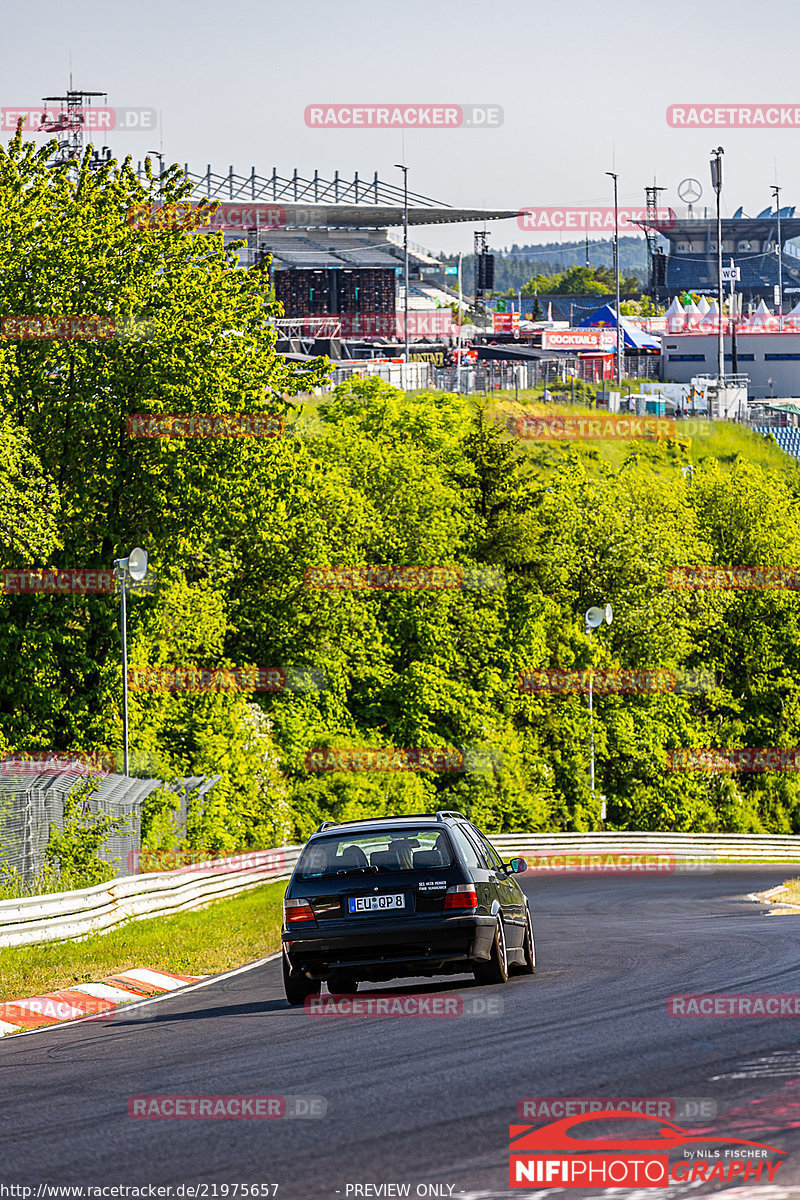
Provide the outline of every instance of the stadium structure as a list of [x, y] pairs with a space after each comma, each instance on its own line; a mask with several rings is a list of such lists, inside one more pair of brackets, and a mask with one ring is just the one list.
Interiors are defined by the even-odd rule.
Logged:
[[[197, 232], [222, 232], [225, 242], [245, 240], [238, 257], [245, 268], [265, 268], [286, 316], [277, 322], [288, 345], [278, 346], [285, 351], [298, 349], [340, 357], [341, 338], [397, 341], [450, 335], [457, 292], [449, 285], [453, 271], [434, 254], [407, 239], [409, 227], [448, 223], [480, 223], [517, 216], [516, 210], [459, 209], [379, 179], [377, 171], [369, 178], [322, 177], [318, 170], [308, 179], [295, 170], [291, 177], [258, 175], [254, 167], [244, 176], [230, 167], [224, 174], [213, 171], [210, 163], [202, 175], [193, 173], [185, 163], [184, 171], [192, 187], [189, 202], [218, 201], [217, 211]], [[52, 164], [81, 160], [93, 102], [107, 93], [73, 88], [72, 77], [66, 94], [43, 98], [43, 110], [35, 124], [38, 132], [53, 135], [57, 144]], [[483, 253], [475, 289], [480, 296], [491, 276], [490, 255]], [[89, 166], [95, 170], [110, 162], [111, 150], [105, 145], [100, 152], [93, 148]], [[148, 176], [141, 161], [136, 172], [143, 182]], [[296, 340], [311, 338], [313, 345], [296, 346]], [[164, 154], [151, 154], [159, 159], [159, 170], [164, 171]], [[318, 346], [320, 338], [327, 339], [327, 346]]]
[[[657, 249], [651, 254], [651, 294], [668, 295], [685, 292], [713, 295], [717, 290], [717, 230], [715, 217], [707, 215], [697, 218], [690, 212], [670, 223], [660, 223], [655, 227], [668, 244], [667, 252]], [[727, 267], [731, 261], [741, 270], [736, 290], [745, 300], [755, 303], [763, 299], [772, 302], [775, 288], [779, 282], [778, 250], [779, 241], [778, 211], [767, 208], [755, 217], [746, 217], [741, 206], [733, 216], [722, 220], [722, 242], [723, 262]], [[794, 216], [795, 206], [780, 208], [780, 241], [782, 245], [783, 288], [785, 295], [800, 295], [800, 251], [791, 244], [791, 239], [800, 237], [800, 219]]]
[[[269, 176], [259, 176], [253, 167], [246, 176], [229, 168], [225, 174], [215, 173], [209, 165], [203, 175], [190, 171], [187, 163], [183, 169], [192, 185], [191, 202], [219, 201], [219, 207], [209, 229], [223, 232], [226, 241], [247, 240], [239, 252], [242, 266], [268, 269], [277, 299], [283, 304], [285, 316], [277, 321], [283, 339], [293, 344], [280, 349], [343, 355], [342, 340], [397, 344], [404, 336], [404, 228], [450, 223], [484, 224], [489, 221], [516, 217], [518, 211], [457, 208], [384, 181], [374, 172], [371, 178], [344, 178], [337, 172], [328, 180], [315, 171], [308, 179], [295, 170], [291, 177], [280, 176], [275, 168]], [[408, 239], [409, 340], [451, 337], [453, 308], [458, 299], [452, 267]]]

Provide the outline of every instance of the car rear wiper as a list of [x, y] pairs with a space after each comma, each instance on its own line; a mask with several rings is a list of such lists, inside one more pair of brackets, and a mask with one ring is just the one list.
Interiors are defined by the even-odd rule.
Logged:
[[379, 869], [377, 866], [366, 865], [368, 866], [350, 867], [341, 869], [335, 872], [336, 877], [341, 876], [359, 873], [377, 873]]

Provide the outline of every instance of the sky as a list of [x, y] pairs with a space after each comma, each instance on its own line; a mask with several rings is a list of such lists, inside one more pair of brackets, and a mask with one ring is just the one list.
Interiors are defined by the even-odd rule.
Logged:
[[[63, 0], [0, 0], [0, 105], [38, 106], [42, 97], [66, 91], [71, 64], [75, 88], [108, 92], [108, 105], [155, 109], [162, 119], [156, 133], [115, 132], [108, 141], [116, 156], [139, 158], [162, 145], [166, 159], [202, 172], [209, 162], [214, 170], [287, 174], [372, 176], [402, 184], [399, 161], [409, 164], [409, 189], [455, 206], [505, 209], [610, 204], [613, 191], [606, 171], [618, 172], [620, 205], [643, 205], [645, 186], [655, 181], [666, 189], [660, 203], [683, 209], [676, 190], [681, 179], [694, 176], [704, 188], [699, 206], [715, 204], [708, 167], [711, 147], [724, 147], [723, 215], [741, 206], [752, 216], [769, 206], [774, 182], [783, 186], [782, 204], [800, 203], [800, 128], [671, 128], [666, 121], [669, 105], [790, 105], [800, 107], [796, 68], [796, 0], [763, 0], [755, 17], [752, 0], [683, 4], [675, 9], [638, 0], [572, 0], [566, 6], [534, 0], [506, 6], [468, 0], [298, 0], [294, 3], [192, 0], [84, 0], [66, 7]], [[311, 128], [304, 119], [307, 105], [366, 104], [488, 104], [502, 107], [502, 122], [490, 128], [377, 129]], [[473, 226], [415, 227], [411, 239], [436, 251], [472, 250]], [[554, 238], [522, 231], [514, 218], [490, 224], [490, 249]]]

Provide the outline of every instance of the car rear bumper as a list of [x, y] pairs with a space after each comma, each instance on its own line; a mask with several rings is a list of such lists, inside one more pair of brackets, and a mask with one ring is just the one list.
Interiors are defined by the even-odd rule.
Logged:
[[313, 979], [326, 979], [334, 970], [349, 970], [363, 980], [379, 981], [406, 975], [425, 975], [469, 970], [473, 962], [483, 962], [489, 957], [497, 919], [491, 916], [471, 914], [413, 921], [372, 918], [354, 923], [335, 921], [336, 929], [321, 928], [319, 924], [308, 930], [296, 929], [283, 930], [282, 939], [292, 969]]

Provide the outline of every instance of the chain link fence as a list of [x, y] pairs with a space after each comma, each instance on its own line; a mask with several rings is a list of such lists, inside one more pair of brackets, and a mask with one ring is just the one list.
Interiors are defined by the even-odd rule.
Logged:
[[[14, 875], [26, 886], [32, 886], [42, 873], [51, 829], [63, 830], [65, 800], [71, 793], [86, 786], [86, 775], [70, 773], [45, 773], [34, 775], [4, 770], [6, 763], [0, 763], [0, 880], [4, 873]], [[101, 860], [113, 864], [117, 877], [131, 874], [131, 864], [137, 864], [141, 838], [141, 805], [146, 796], [163, 785], [161, 781], [128, 778], [118, 775], [107, 775], [84, 801], [86, 811], [91, 814], [101, 814], [124, 819], [120, 829], [108, 838], [99, 853]]]
[[[568, 383], [572, 379], [603, 387], [604, 382], [602, 369], [596, 357], [562, 356], [558, 358], [542, 358], [523, 361], [489, 360], [467, 365], [440, 367], [424, 362], [379, 362], [365, 359], [336, 365], [328, 382], [317, 390], [320, 394], [331, 391], [335, 386], [351, 379], [376, 376], [406, 391], [433, 389], [470, 395], [478, 393], [489, 394], [499, 390], [512, 391]], [[630, 379], [660, 378], [660, 362], [652, 356], [629, 355], [623, 358], [623, 376]], [[613, 380], [605, 379], [606, 386], [613, 386]]]

